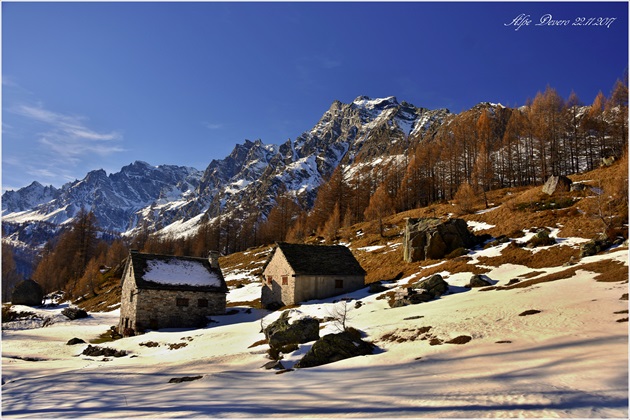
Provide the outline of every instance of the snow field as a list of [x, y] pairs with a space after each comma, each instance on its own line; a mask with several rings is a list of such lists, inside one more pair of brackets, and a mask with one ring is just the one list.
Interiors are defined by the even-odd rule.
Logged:
[[[266, 361], [267, 344], [258, 344], [264, 337], [260, 328], [274, 321], [281, 313], [239, 307], [239, 314], [213, 317], [207, 328], [194, 330], [162, 330], [101, 345], [129, 351], [130, 355], [105, 361], [102, 357], [80, 356], [86, 345], [66, 346], [69, 338], [93, 339], [118, 322], [118, 311], [91, 314], [89, 319], [71, 321], [56, 316], [56, 323], [44, 328], [3, 330], [3, 416], [9, 418], [42, 417], [89, 417], [110, 418], [133, 417], [224, 417], [247, 418], [278, 417], [352, 418], [437, 417], [605, 417], [626, 418], [628, 414], [628, 323], [616, 321], [627, 317], [628, 302], [619, 298], [627, 291], [627, 282], [603, 283], [594, 281], [592, 272], [580, 270], [571, 278], [516, 289], [487, 291], [463, 289], [471, 273], [442, 273], [453, 293], [423, 304], [391, 309], [381, 294], [369, 294], [366, 288], [339, 298], [308, 302], [289, 311], [292, 319], [310, 315], [324, 320], [340, 305], [348, 305], [347, 324], [362, 331], [377, 347], [375, 354], [336, 362], [329, 365], [281, 373], [260, 368]], [[508, 263], [487, 273], [499, 285], [532, 269]], [[260, 296], [260, 284], [254, 282], [229, 292], [229, 301], [248, 301]], [[628, 249], [618, 249], [606, 254], [585, 258], [580, 263], [604, 260], [628, 262]], [[289, 369], [314, 343], [306, 343], [281, 361]], [[447, 341], [463, 334], [473, 339], [466, 344], [431, 345], [429, 337]], [[470, 252], [474, 262], [480, 256], [500, 252], [502, 246]], [[167, 383], [171, 378], [201, 375], [202, 379], [176, 384]], [[226, 279], [251, 277], [245, 270], [238, 273], [226, 273]], [[320, 335], [336, 331], [333, 323], [325, 323]], [[392, 288], [409, 282], [408, 278], [384, 285]], [[536, 270], [546, 274], [564, 269], [559, 267]], [[527, 316], [518, 315], [531, 308], [542, 312]], [[60, 313], [60, 308], [41, 310], [51, 316]], [[45, 359], [40, 361], [20, 360], [15, 356]], [[580, 242], [567, 239], [558, 247]], [[140, 346], [153, 340], [159, 347]], [[170, 350], [170, 344], [186, 345]], [[398, 340], [387, 340], [393, 333]], [[350, 301], [334, 302], [343, 297]]]

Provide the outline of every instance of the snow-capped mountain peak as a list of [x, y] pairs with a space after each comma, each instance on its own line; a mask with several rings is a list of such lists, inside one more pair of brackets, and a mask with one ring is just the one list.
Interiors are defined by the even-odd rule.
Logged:
[[367, 96], [359, 96], [351, 103], [357, 107], [370, 110], [377, 109], [384, 109], [392, 107], [398, 106], [399, 104], [395, 96], [392, 96], [384, 98], [377, 98], [373, 99]]
[[405, 102], [399, 103], [395, 96], [374, 99], [361, 95], [349, 104], [334, 101], [315, 126], [297, 137], [294, 141], [288, 140], [279, 145], [263, 143], [260, 139], [237, 144], [229, 155], [222, 159], [215, 159], [202, 171], [187, 167], [167, 165], [154, 166], [144, 161], [136, 161], [109, 175], [102, 169], [92, 171], [83, 179], [68, 183], [58, 190], [35, 183], [28, 187], [3, 195], [3, 224], [14, 224], [12, 231], [34, 223], [46, 222], [56, 225], [69, 223], [81, 208], [93, 210], [101, 228], [131, 236], [141, 228], [154, 232], [163, 231], [173, 235], [188, 235], [195, 232], [202, 220], [209, 220], [226, 215], [236, 218], [252, 215], [266, 217], [275, 204], [276, 195], [281, 191], [289, 192], [305, 209], [313, 205], [319, 185], [341, 164], [347, 167], [358, 161], [368, 161], [398, 153], [397, 147], [409, 147], [408, 142], [398, 142], [441, 123], [448, 110], [428, 111]]

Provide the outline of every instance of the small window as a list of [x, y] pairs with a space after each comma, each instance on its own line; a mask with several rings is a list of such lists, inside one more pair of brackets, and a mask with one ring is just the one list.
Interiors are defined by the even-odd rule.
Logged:
[[208, 300], [203, 298], [199, 299], [198, 300], [198, 307], [203, 308], [207, 308], [208, 306]]
[[273, 277], [269, 275], [266, 280], [267, 280], [267, 284], [270, 286], [271, 286], [273, 279]]
[[343, 288], [343, 280], [339, 279], [335, 280], [335, 288], [339, 288], [337, 289]]
[[130, 302], [133, 302], [133, 298], [134, 296], [133, 292], [131, 293], [130, 294]]
[[288, 285], [288, 276], [282, 276], [282, 285]]
[[189, 299], [185, 298], [177, 298], [176, 301], [176, 305], [179, 307], [185, 307], [189, 306]]

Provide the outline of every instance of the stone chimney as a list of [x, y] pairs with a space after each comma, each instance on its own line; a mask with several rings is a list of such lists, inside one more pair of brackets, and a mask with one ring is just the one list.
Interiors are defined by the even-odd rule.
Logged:
[[208, 259], [212, 268], [218, 269], [219, 267], [219, 253], [216, 251], [210, 251], [208, 255]]

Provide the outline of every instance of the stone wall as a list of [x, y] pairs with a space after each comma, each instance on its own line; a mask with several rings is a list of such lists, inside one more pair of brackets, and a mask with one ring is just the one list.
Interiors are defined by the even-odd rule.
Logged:
[[[207, 316], [224, 314], [226, 310], [226, 294], [221, 292], [183, 291], [148, 289], [138, 289], [135, 284], [132, 270], [128, 266], [128, 271], [124, 274], [121, 295], [121, 304], [119, 330], [122, 334], [125, 328], [131, 328], [135, 331], [143, 331], [149, 329], [201, 327], [207, 323]], [[178, 299], [188, 299], [188, 306], [177, 306]], [[199, 299], [207, 300], [207, 307], [199, 307]]]
[[120, 320], [118, 328], [121, 335], [126, 327], [135, 329], [136, 321], [136, 313], [135, 309], [136, 305], [137, 289], [135, 285], [134, 275], [131, 264], [128, 264], [125, 272], [123, 275], [121, 295]]
[[[334, 296], [342, 295], [353, 292], [365, 286], [364, 281], [364, 276], [358, 276], [299, 276], [297, 279], [297, 284], [295, 288], [295, 301], [300, 302], [313, 299], [322, 299]], [[337, 287], [339, 282], [341, 282], [342, 287]]]
[[[226, 295], [223, 293], [211, 292], [140, 289], [136, 298], [136, 316], [135, 329], [139, 331], [150, 329], [187, 327], [201, 327], [207, 324], [207, 316], [224, 314], [226, 310]], [[207, 306], [201, 308], [198, 303], [200, 299], [207, 301]], [[178, 305], [178, 299], [187, 301], [187, 306]]]
[[[295, 298], [295, 274], [293, 270], [283, 254], [279, 249], [276, 249], [270, 261], [266, 267], [263, 273], [261, 300], [263, 307], [272, 304], [276, 304], [282, 306], [290, 305], [296, 303]], [[282, 276], [287, 276], [287, 285], [282, 284]]]
[[[364, 276], [323, 276], [308, 276], [300, 275], [296, 277], [293, 270], [281, 251], [277, 249], [263, 273], [263, 285], [261, 295], [261, 303], [265, 307], [271, 304], [277, 304], [281, 306], [291, 305], [308, 300], [325, 298], [353, 292], [365, 286]], [[286, 276], [287, 284], [283, 284], [283, 276]], [[340, 280], [343, 287], [337, 287]], [[271, 283], [267, 282], [270, 275]]]

